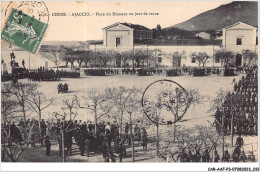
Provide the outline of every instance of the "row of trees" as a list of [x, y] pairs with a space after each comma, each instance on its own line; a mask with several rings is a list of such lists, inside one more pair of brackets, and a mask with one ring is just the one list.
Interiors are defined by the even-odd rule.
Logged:
[[[120, 53], [116, 51], [112, 50], [93, 50], [81, 51], [74, 48], [66, 47], [63, 46], [59, 47], [50, 46], [46, 46], [41, 49], [40, 54], [44, 57], [53, 62], [54, 62], [57, 67], [59, 66], [61, 62], [65, 62], [66, 68], [70, 62], [71, 68], [75, 68], [74, 67], [75, 60], [77, 62], [80, 68], [83, 62], [85, 63], [86, 67], [106, 67], [110, 66], [123, 67], [135, 66], [136, 67], [145, 67], [143, 66], [152, 67], [158, 67], [163, 56], [165, 57], [171, 62], [173, 67], [180, 67], [182, 59], [188, 59], [187, 51], [177, 51], [170, 53], [163, 52], [162, 50], [157, 48], [152, 50], [146, 49], [140, 49], [126, 50]], [[232, 51], [224, 49], [218, 49], [220, 50], [215, 50], [214, 55], [215, 61], [221, 62], [222, 66], [227, 65], [234, 62], [235, 57], [235, 53]], [[189, 56], [192, 60], [192, 61], [197, 63], [199, 67], [205, 67], [209, 58], [214, 58], [205, 52], [190, 52]], [[246, 50], [242, 50], [243, 62], [249, 66], [250, 66], [253, 59], [257, 58], [257, 55], [255, 51], [244, 49]]]

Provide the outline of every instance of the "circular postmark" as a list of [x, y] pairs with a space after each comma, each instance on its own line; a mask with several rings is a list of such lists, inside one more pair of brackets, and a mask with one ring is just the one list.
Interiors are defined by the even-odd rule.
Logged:
[[7, 6], [4, 14], [6, 19], [10, 13], [13, 7], [29, 15], [33, 18], [37, 19], [42, 22], [47, 23], [49, 22], [49, 11], [45, 3], [46, 2], [40, 1], [11, 1]]
[[166, 125], [174, 123], [178, 121], [183, 117], [190, 105], [190, 98], [188, 92], [179, 84], [174, 81], [165, 79], [163, 80], [158, 80], [152, 83], [147, 87], [143, 93], [142, 100], [142, 107], [145, 114], [148, 118], [150, 120], [154, 123], [160, 125]]

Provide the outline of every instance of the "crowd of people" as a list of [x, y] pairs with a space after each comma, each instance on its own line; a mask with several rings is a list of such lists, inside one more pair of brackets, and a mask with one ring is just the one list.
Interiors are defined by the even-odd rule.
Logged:
[[85, 69], [84, 72], [86, 75], [91, 76], [105, 76], [111, 74], [109, 75], [115, 74], [117, 73], [116, 69], [114, 72], [114, 70], [106, 69]]
[[105, 69], [106, 68], [102, 69], [95, 68], [91, 69], [85, 69], [84, 72], [86, 75], [91, 76], [99, 76], [114, 75], [118, 74], [127, 75], [133, 75], [138, 74], [138, 76], [146, 76], [155, 74], [160, 75], [163, 73], [163, 69], [155, 68], [137, 68], [139, 69], [131, 68], [113, 69], [109, 68]]
[[76, 72], [60, 70], [55, 71], [52, 69], [49, 70], [44, 68], [45, 67], [41, 67], [34, 71], [27, 71], [28, 82], [29, 81], [60, 81], [60, 78], [79, 78], [80, 76], [80, 72]]
[[168, 69], [170, 70], [166, 70], [166, 76], [177, 76], [181, 75], [181, 69]]
[[184, 147], [182, 150], [178, 155], [177, 157], [177, 161], [184, 162], [255, 162], [256, 160], [255, 156], [253, 152], [254, 151], [249, 151], [248, 155], [246, 155], [243, 149], [241, 151], [241, 149], [243, 146], [244, 142], [242, 137], [240, 135], [236, 140], [236, 146], [231, 156], [228, 150], [226, 150], [221, 158], [220, 157], [217, 150], [214, 150], [214, 156], [211, 156], [209, 151], [210, 150], [206, 149], [203, 151], [199, 150], [201, 149], [196, 147], [198, 146], [195, 146], [194, 153], [189, 149], [188, 148], [188, 153]]
[[[110, 122], [100, 122], [95, 126], [91, 121], [85, 122], [87, 121], [68, 120], [70, 121], [62, 120], [58, 120], [54, 122], [45, 121], [44, 119], [40, 122], [34, 119], [29, 119], [25, 121], [21, 119], [18, 124], [10, 121], [6, 124], [2, 124], [3, 129], [1, 134], [5, 136], [9, 135], [7, 143], [9, 147], [15, 143], [24, 141], [29, 139], [31, 146], [35, 148], [35, 143], [38, 142], [46, 146], [46, 155], [49, 156], [51, 155], [51, 144], [58, 142], [59, 148], [59, 155], [62, 156], [62, 142], [64, 139], [64, 150], [66, 155], [72, 155], [72, 147], [73, 143], [77, 145], [79, 149], [81, 156], [85, 156], [89, 157], [91, 153], [92, 154], [97, 155], [102, 154], [105, 162], [109, 161], [114, 158], [115, 160], [115, 154], [118, 154], [119, 159], [120, 163], [127, 155], [126, 151], [126, 147], [131, 145], [131, 140], [130, 125], [126, 123], [122, 132], [120, 133], [118, 124], [115, 122], [111, 124]], [[143, 149], [147, 150], [147, 143], [148, 141], [146, 129], [136, 125], [133, 128], [133, 138], [139, 142], [143, 145]], [[2, 137], [2, 141], [4, 140]]]
[[10, 73], [6, 73], [2, 75], [1, 81], [7, 81], [11, 80], [14, 82], [15, 82], [19, 79], [29, 78], [28, 79], [28, 81], [60, 81], [60, 78], [79, 78], [80, 76], [80, 72], [76, 72], [63, 70], [58, 70], [54, 71], [53, 69], [45, 69], [44, 67], [40, 67], [36, 70], [32, 70], [24, 69], [23, 71]]
[[226, 134], [231, 131], [231, 127], [232, 129], [231, 123], [233, 123], [233, 132], [238, 134], [251, 135], [258, 135], [257, 131], [258, 129], [258, 75], [258, 71], [257, 66], [246, 68], [246, 76], [242, 76], [242, 78], [237, 82], [233, 80], [234, 87], [234, 91], [232, 93], [228, 93], [222, 105], [222, 110], [218, 108], [215, 114], [216, 128], [220, 133], [223, 124], [224, 131]]

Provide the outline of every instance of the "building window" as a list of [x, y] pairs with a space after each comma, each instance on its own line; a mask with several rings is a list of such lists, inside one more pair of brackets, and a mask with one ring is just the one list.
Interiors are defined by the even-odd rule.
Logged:
[[220, 63], [220, 58], [219, 57], [215, 57], [215, 63]]
[[116, 38], [116, 47], [119, 47], [120, 45], [120, 38]]
[[192, 57], [191, 59], [191, 63], [195, 63], [196, 59], [195, 61], [195, 57]]
[[258, 37], [256, 37], [256, 45], [258, 45]]
[[242, 45], [242, 38], [237, 38], [236, 46], [237, 45]]

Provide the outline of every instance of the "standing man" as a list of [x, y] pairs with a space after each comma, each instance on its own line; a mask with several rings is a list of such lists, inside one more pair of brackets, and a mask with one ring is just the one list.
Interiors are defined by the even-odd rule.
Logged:
[[46, 156], [50, 156], [50, 153], [51, 143], [49, 139], [49, 137], [48, 135], [45, 141], [46, 151]]
[[22, 63], [22, 64], [25, 69], [25, 62], [23, 58]]
[[241, 134], [239, 134], [239, 136], [236, 141], [236, 145], [240, 147], [242, 147], [244, 143], [243, 138], [242, 139]]
[[[47, 126], [45, 123], [44, 119], [43, 118], [40, 124], [41, 126], [41, 137], [44, 137], [46, 136], [46, 132]], [[41, 140], [41, 145], [43, 145], [43, 138]]]

